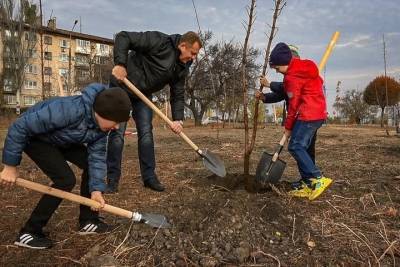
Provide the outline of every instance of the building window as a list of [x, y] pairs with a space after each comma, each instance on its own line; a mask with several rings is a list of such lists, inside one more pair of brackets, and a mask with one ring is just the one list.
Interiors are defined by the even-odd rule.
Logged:
[[52, 52], [44, 52], [44, 59], [47, 60], [52, 60]]
[[27, 64], [25, 67], [25, 72], [31, 74], [36, 74], [38, 73], [38, 69], [36, 65], [31, 64]]
[[101, 56], [96, 56], [95, 59], [95, 63], [100, 65], [104, 65], [108, 63], [110, 60], [110, 58], [109, 57]]
[[4, 80], [4, 91], [7, 92], [11, 92], [13, 91], [12, 82], [11, 80], [5, 79]]
[[25, 85], [25, 89], [37, 89], [37, 81], [27, 80], [26, 79], [24, 83]]
[[52, 45], [52, 37], [50, 36], [44, 36], [44, 44], [48, 45]]
[[80, 80], [88, 79], [90, 77], [90, 73], [89, 70], [79, 69], [76, 70], [77, 78]]
[[60, 56], [59, 60], [63, 62], [68, 62], [69, 58], [67, 54], [60, 54]]
[[4, 95], [4, 98], [5, 104], [17, 104], [17, 99], [16, 95], [6, 95], [8, 94]]
[[51, 90], [51, 83], [49, 82], [45, 82], [44, 85], [44, 90], [49, 91]]
[[83, 40], [79, 39], [77, 39], [76, 42], [78, 47], [80, 47], [85, 48], [90, 46], [90, 41]]
[[101, 52], [105, 52], [109, 51], [109, 46], [105, 44], [100, 44], [99, 47], [100, 45], [100, 50]]
[[50, 67], [44, 67], [44, 75], [48, 75], [51, 76], [52, 74], [52, 68]]
[[37, 38], [35, 33], [31, 32], [26, 32], [25, 35], [25, 40], [28, 41], [36, 42]]
[[68, 69], [66, 69], [60, 68], [59, 71], [59, 75], [63, 76], [61, 77], [67, 78], [68, 76]]
[[27, 57], [30, 58], [36, 58], [38, 57], [37, 52], [37, 50], [35, 49], [30, 49], [28, 50], [27, 51]]
[[75, 60], [76, 64], [81, 65], [85, 65], [89, 63], [89, 59], [88, 55], [76, 54], [75, 55]]
[[62, 39], [61, 41], [60, 39], [60, 47], [63, 48], [68, 48], [69, 47], [69, 43], [66, 39]]
[[24, 96], [24, 104], [27, 106], [31, 106], [35, 104], [36, 104], [37, 100], [37, 98], [33, 96]]

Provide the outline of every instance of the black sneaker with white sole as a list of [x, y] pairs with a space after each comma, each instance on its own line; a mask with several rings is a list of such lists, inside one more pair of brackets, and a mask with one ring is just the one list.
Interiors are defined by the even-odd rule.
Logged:
[[78, 233], [81, 235], [98, 234], [109, 232], [112, 230], [112, 227], [109, 225], [103, 222], [99, 219], [95, 219], [93, 220], [85, 221], [80, 223], [80, 229]]
[[21, 232], [18, 236], [16, 241], [14, 243], [15, 245], [28, 248], [35, 249], [47, 249], [53, 246], [53, 242], [43, 234], [36, 234], [25, 232]]

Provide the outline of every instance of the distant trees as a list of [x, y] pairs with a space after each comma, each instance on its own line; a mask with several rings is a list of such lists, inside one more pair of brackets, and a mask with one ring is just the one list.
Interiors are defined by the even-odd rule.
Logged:
[[400, 99], [400, 83], [395, 80], [394, 78], [382, 76], [378, 76], [372, 81], [368, 85], [365, 89], [364, 94], [364, 99], [367, 104], [372, 105], [379, 106], [381, 109], [381, 127], [383, 127], [383, 123], [384, 113], [385, 107], [395, 105], [399, 103]]
[[[40, 20], [38, 20], [37, 11], [37, 6], [26, 0], [14, 1], [16, 0], [0, 0], [0, 30], [3, 52], [3, 64], [4, 68], [0, 80], [0, 88], [6, 88], [8, 92], [16, 93], [18, 95], [24, 83], [25, 73], [38, 71], [33, 69], [29, 64], [30, 59], [36, 56], [35, 48], [37, 41], [36, 33]], [[3, 98], [0, 94], [0, 104]], [[2, 90], [0, 90], [1, 95]]]
[[[241, 45], [232, 41], [222, 41], [214, 44], [210, 44], [212, 37], [212, 32], [207, 32], [202, 35], [202, 39], [205, 44], [206, 53], [199, 55], [197, 60], [193, 64], [186, 82], [185, 93], [186, 107], [190, 109], [194, 117], [195, 125], [201, 125], [201, 121], [206, 111], [211, 108], [217, 111], [222, 116], [224, 120], [237, 119], [237, 115], [243, 104], [241, 100], [242, 96], [241, 79], [240, 74], [242, 63], [241, 57], [243, 49]], [[250, 48], [248, 54], [246, 65], [246, 76], [249, 81], [251, 88], [255, 88], [255, 83], [261, 67], [255, 62], [259, 54], [258, 49]]]
[[363, 92], [355, 90], [347, 91], [343, 97], [337, 98], [334, 104], [334, 108], [339, 111], [342, 115], [350, 120], [350, 122], [354, 122], [360, 125], [363, 119], [369, 117], [369, 106], [364, 100], [364, 96]]

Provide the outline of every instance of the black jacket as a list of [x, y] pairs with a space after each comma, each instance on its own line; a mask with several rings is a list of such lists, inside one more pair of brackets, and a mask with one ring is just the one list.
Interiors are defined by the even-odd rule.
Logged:
[[[177, 47], [181, 36], [177, 34], [173, 35], [167, 35], [163, 33], [155, 31], [139, 32], [130, 32], [122, 31], [116, 35], [114, 47], [114, 61], [115, 65], [122, 65], [127, 68], [128, 78], [142, 93], [149, 97], [153, 93], [163, 89], [168, 83], [170, 87], [170, 98], [173, 120], [184, 120], [184, 92], [185, 78], [189, 72], [189, 68], [192, 62], [182, 63], [179, 60], [180, 51]], [[116, 83], [115, 78], [111, 76], [111, 82]], [[131, 97], [136, 97], [126, 88]]]
[[276, 103], [285, 100], [286, 102], [286, 107], [287, 109], [289, 100], [287, 96], [284, 91], [283, 82], [271, 82], [270, 85], [271, 92], [264, 94], [265, 98], [263, 99], [265, 99], [264, 103]]

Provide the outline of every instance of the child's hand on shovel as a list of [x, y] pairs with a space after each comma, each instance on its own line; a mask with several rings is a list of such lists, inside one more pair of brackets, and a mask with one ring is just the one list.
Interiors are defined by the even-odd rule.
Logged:
[[286, 129], [284, 131], [285, 136], [286, 134], [286, 136], [288, 140], [291, 135], [291, 132], [293, 131]]
[[11, 186], [15, 184], [18, 175], [17, 170], [18, 169], [14, 166], [4, 165], [4, 167], [0, 174], [0, 183], [3, 185], [7, 186]]
[[91, 199], [95, 201], [99, 202], [100, 205], [97, 207], [93, 207], [92, 205], [91, 209], [95, 211], [99, 211], [99, 210], [104, 208], [105, 204], [105, 201], [102, 195], [102, 192], [98, 191], [93, 191], [91, 194]]

